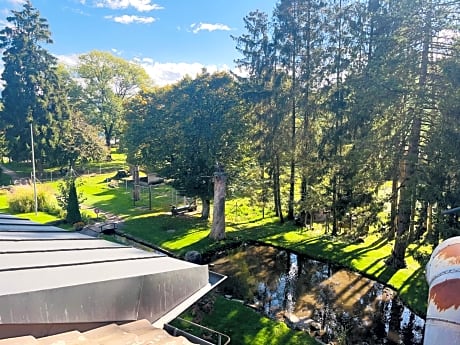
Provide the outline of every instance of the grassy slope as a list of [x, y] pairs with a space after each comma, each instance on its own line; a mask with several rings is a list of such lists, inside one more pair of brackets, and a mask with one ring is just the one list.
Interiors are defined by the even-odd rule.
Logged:
[[[226, 300], [224, 297], [217, 296], [213, 309], [209, 314], [205, 314], [200, 324], [206, 325], [209, 328], [217, 330], [231, 337], [231, 344], [271, 345], [277, 345], [281, 344], [286, 345], [311, 345], [318, 343], [306, 334], [289, 328], [283, 323], [273, 321], [265, 317], [261, 317], [260, 314], [238, 302]], [[182, 324], [178, 323], [182, 329], [186, 329]], [[190, 319], [187, 314], [185, 318]]]

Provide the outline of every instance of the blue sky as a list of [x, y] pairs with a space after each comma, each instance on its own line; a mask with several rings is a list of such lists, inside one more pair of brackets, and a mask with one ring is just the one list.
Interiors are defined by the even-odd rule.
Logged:
[[[245, 32], [243, 19], [249, 12], [257, 9], [271, 14], [277, 0], [32, 0], [33, 6], [39, 10], [42, 17], [48, 20], [54, 43], [46, 48], [62, 61], [71, 64], [75, 62], [78, 55], [94, 50], [109, 51], [127, 60], [135, 61], [142, 64], [159, 86], [178, 80], [186, 74], [193, 75], [199, 72], [204, 67], [211, 71], [234, 68], [234, 60], [240, 57], [235, 48], [235, 43], [229, 35], [239, 36]], [[11, 9], [20, 9], [25, 0], [0, 0], [0, 26], [5, 26], [5, 17], [11, 14]]]

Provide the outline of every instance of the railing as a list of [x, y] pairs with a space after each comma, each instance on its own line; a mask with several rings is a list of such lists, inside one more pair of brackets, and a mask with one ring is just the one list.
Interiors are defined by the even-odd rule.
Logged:
[[169, 332], [172, 336], [183, 336], [189, 340], [193, 342], [197, 342], [202, 345], [228, 345], [232, 339], [229, 336], [219, 332], [193, 322], [188, 320], [183, 319], [178, 317], [176, 320], [200, 329], [212, 334], [213, 336], [213, 341], [217, 341], [217, 343], [212, 343], [209, 341], [201, 338], [185, 331], [169, 324], [164, 325], [165, 330]]

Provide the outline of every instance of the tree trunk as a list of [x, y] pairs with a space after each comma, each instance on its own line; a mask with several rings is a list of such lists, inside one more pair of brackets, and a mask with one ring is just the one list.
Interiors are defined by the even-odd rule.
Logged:
[[284, 223], [284, 219], [281, 204], [280, 180], [279, 161], [278, 156], [277, 158], [276, 156], [275, 161], [273, 175], [274, 200], [275, 204], [275, 213], [279, 218], [281, 223]]
[[204, 197], [201, 197], [202, 207], [201, 218], [202, 220], [206, 220], [209, 219], [210, 211], [210, 200]]
[[214, 199], [213, 218], [211, 232], [209, 236], [212, 239], [216, 240], [220, 240], [225, 239], [225, 207], [226, 187], [226, 183], [227, 177], [225, 172], [216, 172], [214, 175]]
[[397, 224], [397, 219], [398, 189], [398, 175], [396, 169], [394, 169], [392, 183], [392, 191], [390, 203], [391, 203], [390, 215], [390, 219], [389, 224], [390, 228], [388, 234], [388, 238], [389, 240], [393, 240], [395, 236]]
[[111, 147], [111, 142], [113, 130], [113, 124], [111, 124], [107, 127], [108, 126], [104, 126], [104, 130], [105, 142], [108, 149], [112, 148]]
[[267, 186], [265, 182], [265, 169], [263, 165], [261, 167], [261, 172], [262, 190], [262, 219], [265, 219], [265, 210], [267, 198], [268, 190]]
[[417, 184], [415, 171], [418, 159], [419, 143], [420, 139], [421, 121], [418, 115], [413, 120], [408, 149], [400, 165], [400, 183], [398, 203], [397, 225], [395, 243], [391, 256], [386, 263], [397, 269], [406, 267], [405, 260], [405, 252], [408, 244], [410, 232], [410, 226], [412, 215], [413, 198], [415, 198], [415, 189]]
[[432, 39], [432, 13], [430, 8], [427, 12], [424, 30], [423, 48], [421, 54], [420, 72], [417, 92], [416, 96], [417, 108], [412, 110], [412, 114], [408, 114], [413, 116], [408, 142], [408, 147], [401, 165], [400, 180], [401, 182], [398, 207], [398, 226], [394, 247], [391, 257], [386, 262], [396, 268], [403, 268], [406, 266], [404, 258], [409, 239], [410, 222], [412, 218], [412, 206], [415, 201], [416, 196], [417, 178], [416, 170], [418, 163], [423, 113], [424, 113], [425, 93], [427, 82], [430, 44]]
[[[293, 54], [292, 60], [292, 84], [291, 95], [292, 99], [291, 112], [291, 150], [290, 173], [290, 186], [289, 190], [288, 211], [287, 217], [290, 221], [294, 219], [295, 189], [295, 172], [296, 150], [296, 105], [296, 71], [295, 54]], [[296, 50], [295, 46], [296, 42], [294, 42], [294, 53]]]
[[132, 167], [133, 185], [133, 201], [139, 201], [140, 199], [140, 188], [139, 169], [139, 165], [138, 167], [137, 165]]
[[337, 236], [338, 234], [338, 224], [337, 203], [338, 199], [337, 194], [338, 194], [337, 189], [337, 178], [334, 174], [334, 176], [332, 180], [332, 192], [333, 196], [332, 205], [332, 230], [331, 235], [333, 236]]

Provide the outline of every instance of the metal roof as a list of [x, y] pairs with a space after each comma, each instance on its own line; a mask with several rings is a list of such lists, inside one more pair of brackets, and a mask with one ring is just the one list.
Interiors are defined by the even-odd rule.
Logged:
[[[145, 319], [161, 328], [163, 324], [171, 321], [225, 278], [208, 271], [207, 265], [198, 265], [166, 256], [158, 252], [141, 250], [133, 247], [114, 243], [72, 231], [67, 231], [54, 226], [40, 224], [6, 215], [0, 215], [0, 340], [9, 326], [21, 325], [80, 324], [112, 322], [126, 322], [141, 319]], [[33, 334], [40, 337], [45, 334]]]

